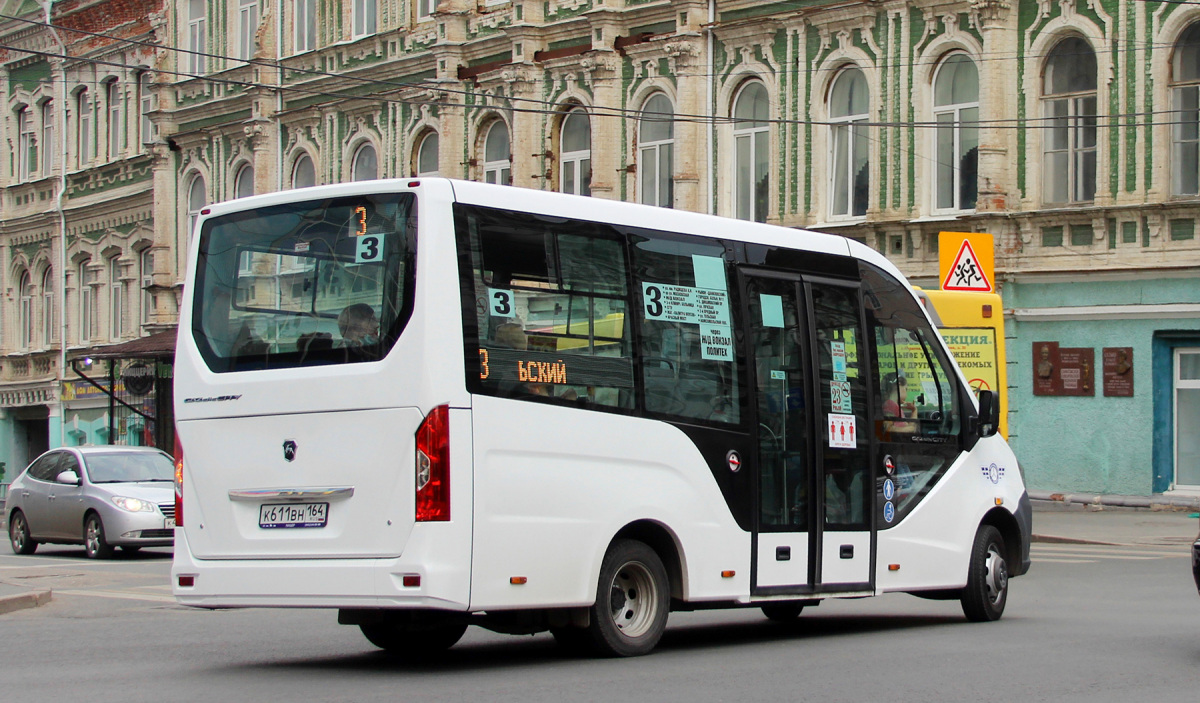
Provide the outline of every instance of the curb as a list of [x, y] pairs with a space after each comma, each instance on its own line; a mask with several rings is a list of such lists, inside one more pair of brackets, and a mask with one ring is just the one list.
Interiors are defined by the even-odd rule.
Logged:
[[1185, 510], [1200, 511], [1200, 496], [1193, 497], [1167, 496], [1160, 495], [1150, 496], [1135, 496], [1092, 494], [1080, 494], [1051, 491], [1042, 491], [1028, 490], [1029, 498], [1034, 501], [1045, 501], [1053, 503], [1118, 507], [1152, 510]]
[[0, 597], [0, 615], [24, 609], [39, 607], [50, 602], [52, 598], [52, 591], [48, 590], [41, 591], [32, 591], [15, 595]]
[[1058, 536], [1033, 534], [1030, 541], [1034, 543], [1053, 544], [1071, 544], [1082, 545], [1105, 546], [1125, 546], [1119, 543]]

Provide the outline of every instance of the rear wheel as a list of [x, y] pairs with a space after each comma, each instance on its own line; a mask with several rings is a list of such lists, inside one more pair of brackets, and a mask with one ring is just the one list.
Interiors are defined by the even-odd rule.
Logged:
[[24, 555], [33, 554], [39, 544], [31, 538], [27, 522], [22, 512], [18, 510], [11, 515], [9, 523], [9, 530], [10, 542], [14, 553]]
[[88, 558], [95, 559], [106, 559], [111, 557], [113, 553], [113, 547], [107, 542], [103, 525], [99, 515], [93, 513], [85, 520], [84, 535], [85, 551]]
[[761, 606], [762, 612], [769, 620], [779, 623], [793, 623], [800, 615], [804, 606], [799, 604], [782, 603]]
[[360, 629], [365, 637], [374, 645], [392, 654], [408, 656], [427, 656], [449, 649], [461, 639], [467, 627], [466, 622], [447, 622], [417, 626], [391, 621], [361, 623]]
[[637, 656], [646, 654], [653, 650], [664, 632], [669, 612], [670, 589], [666, 570], [656, 552], [642, 542], [631, 540], [618, 540], [611, 545], [602, 563], [598, 585], [596, 602], [591, 608], [587, 632], [595, 649], [604, 656]]
[[1005, 555], [1006, 551], [1003, 537], [995, 527], [983, 524], [977, 532], [972, 551], [967, 583], [961, 594], [961, 603], [965, 615], [971, 622], [985, 622], [998, 620], [1004, 612], [1008, 591], [1008, 570]]

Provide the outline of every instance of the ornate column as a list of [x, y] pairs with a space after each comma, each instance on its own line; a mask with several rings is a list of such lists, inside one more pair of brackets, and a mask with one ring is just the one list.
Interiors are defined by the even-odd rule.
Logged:
[[[978, 190], [977, 211], [981, 213], [1008, 211], [1011, 194], [1016, 187], [1012, 164], [1016, 155], [1015, 132], [1011, 127], [1017, 114], [1016, 96], [1017, 92], [1016, 48], [1019, 35], [1015, 22], [1016, 16], [1008, 0], [972, 0], [972, 9], [977, 14], [983, 37], [983, 53], [989, 60], [986, 65], [979, 67], [979, 90], [980, 118], [978, 166]], [[1011, 56], [1013, 61], [1002, 60]]]

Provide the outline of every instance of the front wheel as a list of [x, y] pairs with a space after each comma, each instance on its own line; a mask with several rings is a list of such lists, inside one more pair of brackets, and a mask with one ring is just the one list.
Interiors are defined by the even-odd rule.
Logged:
[[10, 519], [9, 529], [10, 543], [14, 553], [22, 555], [32, 554], [36, 550], [38, 543], [32, 539], [27, 522], [22, 512], [18, 510], [13, 513]]
[[85, 522], [84, 539], [86, 556], [91, 559], [106, 559], [111, 557], [113, 553], [113, 547], [107, 542], [102, 521], [98, 515], [92, 513]]
[[618, 540], [611, 545], [602, 562], [595, 604], [590, 608], [588, 634], [597, 652], [607, 656], [637, 656], [649, 653], [656, 646], [664, 631], [669, 613], [670, 591], [667, 573], [657, 553], [644, 543], [632, 540]]
[[1005, 555], [1006, 551], [1003, 537], [994, 526], [984, 525], [979, 528], [973, 545], [966, 586], [962, 591], [961, 604], [967, 619], [973, 622], [986, 622], [998, 620], [1003, 614], [1006, 605], [1009, 575]]

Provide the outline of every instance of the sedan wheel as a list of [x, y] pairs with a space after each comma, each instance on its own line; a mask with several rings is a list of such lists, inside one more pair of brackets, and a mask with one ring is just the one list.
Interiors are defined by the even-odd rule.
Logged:
[[10, 542], [14, 553], [19, 554], [26, 555], [34, 553], [38, 543], [31, 538], [29, 528], [23, 513], [18, 510], [14, 512], [10, 519], [9, 530]]
[[113, 553], [113, 548], [106, 540], [103, 525], [99, 515], [92, 514], [86, 519], [84, 537], [86, 554], [89, 559], [106, 559], [111, 557]]

